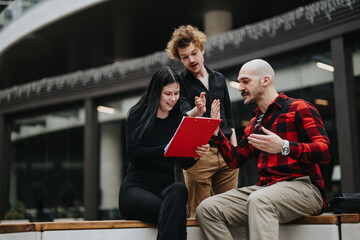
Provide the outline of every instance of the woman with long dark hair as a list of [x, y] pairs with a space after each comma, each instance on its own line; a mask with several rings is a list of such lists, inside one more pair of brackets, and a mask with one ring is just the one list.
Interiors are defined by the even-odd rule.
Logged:
[[[180, 166], [186, 170], [196, 163], [196, 159], [192, 158], [184, 158], [164, 157], [164, 148], [174, 134], [183, 116], [179, 109], [180, 79], [177, 73], [171, 67], [162, 67], [155, 72], [147, 89], [137, 104], [130, 109], [126, 129], [126, 148], [130, 163], [127, 174], [122, 183], [119, 196], [119, 206], [122, 216], [126, 219], [135, 219], [158, 225], [158, 240], [165, 239], [167, 240], [186, 239], [186, 206], [188, 194], [186, 187], [183, 183], [175, 182], [174, 171], [174, 165], [175, 161], [179, 161]], [[194, 150], [198, 155], [203, 156], [207, 155], [209, 150], [209, 145], [203, 145]]]

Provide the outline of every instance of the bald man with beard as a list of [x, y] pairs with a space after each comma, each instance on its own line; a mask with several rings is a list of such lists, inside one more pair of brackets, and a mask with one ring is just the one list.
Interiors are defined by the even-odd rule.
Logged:
[[[323, 120], [313, 105], [301, 99], [294, 99], [276, 91], [275, 86], [275, 72], [268, 62], [260, 59], [256, 59], [244, 64], [239, 71], [238, 80], [240, 84], [239, 90], [244, 99], [244, 104], [256, 103], [258, 107], [254, 110], [254, 116], [244, 130], [244, 134], [237, 146], [233, 146], [220, 130], [215, 131], [213, 139], [224, 160], [231, 169], [239, 168], [252, 159], [256, 159], [259, 179], [255, 185], [234, 189], [206, 199], [198, 206], [196, 214], [201, 230], [207, 239], [233, 239], [229, 231], [229, 227], [248, 226], [250, 239], [255, 240], [268, 239], [279, 239], [279, 224], [288, 222], [303, 216], [321, 214], [325, 207], [326, 197], [324, 189], [324, 182], [320, 171], [319, 164], [327, 164], [330, 160], [330, 142], [324, 127]], [[219, 110], [220, 106], [219, 101], [214, 101], [211, 108], [211, 118], [220, 118]]]

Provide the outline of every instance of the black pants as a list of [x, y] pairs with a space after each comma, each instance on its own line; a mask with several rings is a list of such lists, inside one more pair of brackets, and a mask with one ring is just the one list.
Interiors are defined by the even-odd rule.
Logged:
[[145, 189], [138, 187], [130, 187], [120, 190], [119, 203], [120, 211], [123, 217], [128, 220], [142, 220], [142, 221], [158, 225], [158, 233], [157, 240], [182, 240], [186, 239], [186, 206], [188, 194], [186, 186], [182, 183], [178, 183], [176, 182], [167, 187], [159, 194], [155, 194]]

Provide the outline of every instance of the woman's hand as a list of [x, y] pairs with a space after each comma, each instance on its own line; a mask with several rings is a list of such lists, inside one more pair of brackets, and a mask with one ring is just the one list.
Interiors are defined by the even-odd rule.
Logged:
[[195, 153], [201, 157], [204, 157], [208, 155], [210, 151], [210, 145], [208, 144], [199, 146], [195, 149]]
[[[212, 104], [211, 107], [211, 113], [210, 115], [212, 119], [220, 119], [220, 100], [216, 99], [215, 99]], [[214, 135], [218, 137], [219, 127], [215, 130]]]

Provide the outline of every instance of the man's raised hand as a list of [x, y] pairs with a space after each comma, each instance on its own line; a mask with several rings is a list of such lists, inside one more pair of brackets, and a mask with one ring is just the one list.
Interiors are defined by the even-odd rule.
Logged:
[[198, 113], [198, 117], [200, 115], [202, 116], [206, 111], [206, 101], [205, 94], [206, 94], [205, 92], [201, 92], [200, 95], [200, 97], [196, 96], [195, 99], [195, 104], [197, 108], [199, 115]]

